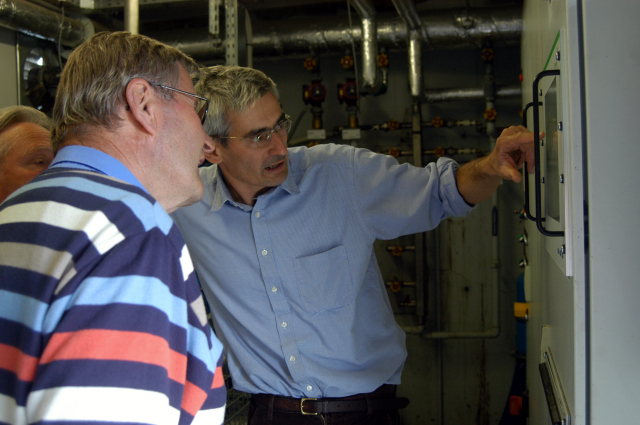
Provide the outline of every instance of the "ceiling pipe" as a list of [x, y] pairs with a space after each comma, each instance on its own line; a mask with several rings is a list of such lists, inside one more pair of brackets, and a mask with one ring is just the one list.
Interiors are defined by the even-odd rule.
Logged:
[[406, 26], [409, 33], [407, 44], [408, 44], [409, 81], [411, 96], [417, 99], [422, 93], [422, 76], [421, 53], [422, 39], [427, 40], [427, 34], [422, 25], [422, 22], [415, 8], [412, 0], [392, 0], [395, 7]]
[[[487, 40], [495, 46], [508, 45], [519, 46], [522, 30], [522, 6], [515, 5], [506, 7], [463, 10], [431, 11], [428, 15], [419, 15], [427, 36], [422, 41], [422, 49], [481, 48]], [[299, 19], [289, 24], [257, 22], [252, 23], [253, 31], [253, 56], [263, 58], [278, 58], [284, 56], [304, 57], [312, 52], [319, 53], [343, 51], [351, 48], [351, 34], [358, 42], [362, 32], [360, 28], [350, 29], [348, 19], [341, 17], [307, 20]], [[96, 32], [115, 30], [86, 19], [73, 19], [51, 10], [22, 0], [0, 0], [0, 24], [19, 31], [53, 41], [60, 41], [65, 47], [76, 47]], [[219, 38], [210, 36], [207, 27], [175, 31], [167, 31], [145, 34], [175, 47], [198, 60], [224, 60], [225, 50]], [[378, 14], [376, 20], [378, 44], [392, 50], [407, 50], [407, 27], [397, 15], [397, 13], [382, 15]]]
[[[522, 28], [522, 5], [512, 5], [496, 8], [441, 10], [419, 15], [426, 36], [422, 40], [422, 49], [435, 50], [439, 49], [482, 48], [488, 40], [494, 46], [518, 46], [521, 40]], [[310, 54], [319, 54], [331, 52], [343, 52], [351, 49], [352, 38], [357, 42], [361, 40], [362, 31], [359, 27], [350, 28], [348, 18], [341, 16], [325, 17], [321, 20], [296, 18], [295, 21], [280, 21], [276, 23], [252, 21], [253, 39], [252, 45], [254, 58], [304, 57]], [[208, 60], [225, 58], [223, 46], [209, 35], [205, 27], [185, 30], [152, 32], [147, 35], [178, 48], [198, 60]], [[407, 43], [408, 35], [407, 27], [396, 13], [376, 14], [377, 40], [378, 45], [392, 51], [404, 51], [408, 49]]]
[[361, 50], [362, 48], [362, 79], [361, 83], [363, 91], [375, 93], [378, 89], [380, 85], [380, 80], [377, 66], [378, 44], [377, 35], [376, 12], [371, 0], [350, 0], [350, 2], [357, 11], [361, 19], [362, 23]]
[[0, 0], [0, 24], [24, 33], [53, 41], [60, 40], [61, 44], [67, 47], [76, 47], [94, 34], [96, 29], [93, 22], [87, 19], [73, 19], [51, 10], [23, 0]]

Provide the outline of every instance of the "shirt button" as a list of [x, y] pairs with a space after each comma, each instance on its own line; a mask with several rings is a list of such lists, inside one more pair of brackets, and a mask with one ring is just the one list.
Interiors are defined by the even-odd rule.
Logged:
[[293, 356], [291, 356], [289, 360], [292, 362], [295, 362], [295, 357]]
[[277, 288], [277, 287], [273, 286], [271, 289], [271, 291], [275, 293], [275, 291], [276, 293], [278, 289]]
[[313, 387], [310, 385], [309, 385], [306, 387], [307, 391], [312, 391]]
[[281, 325], [283, 328], [286, 328], [288, 324], [286, 323], [288, 322], [282, 322]]
[[260, 217], [260, 212], [258, 211], [257, 210], [254, 214], [255, 217], [258, 218]]
[[263, 250], [262, 253], [263, 256], [267, 256], [268, 252], [267, 250]]

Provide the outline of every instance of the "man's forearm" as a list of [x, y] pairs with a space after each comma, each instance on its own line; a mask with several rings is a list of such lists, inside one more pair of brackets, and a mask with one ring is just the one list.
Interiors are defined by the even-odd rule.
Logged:
[[490, 166], [488, 157], [484, 157], [472, 161], [460, 167], [457, 171], [456, 178], [458, 190], [468, 204], [476, 204], [489, 198], [496, 190], [502, 179], [497, 173], [493, 172], [493, 168]]

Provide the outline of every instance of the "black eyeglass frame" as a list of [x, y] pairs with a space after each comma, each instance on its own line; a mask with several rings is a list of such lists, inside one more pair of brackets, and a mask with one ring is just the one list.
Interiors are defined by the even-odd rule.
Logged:
[[[289, 115], [285, 115], [283, 120], [279, 121], [272, 130], [265, 131], [258, 134], [252, 138], [250, 137], [220, 136], [217, 138], [224, 139], [235, 139], [246, 140], [254, 142], [257, 148], [261, 148], [269, 144], [271, 139], [274, 132], [279, 133], [280, 129], [282, 129], [284, 125], [289, 124], [289, 128], [284, 127], [286, 131], [285, 136], [291, 131], [292, 122]], [[260, 137], [265, 136], [266, 134], [266, 139], [263, 145], [259, 141]], [[279, 134], [280, 137], [285, 137], [283, 136]]]
[[[210, 102], [207, 98], [199, 96], [195, 94], [183, 91], [172, 87], [166, 86], [160, 83], [148, 82], [150, 85], [174, 91], [206, 102], [200, 109], [196, 111], [198, 115], [201, 119], [201, 123], [204, 125], [207, 115]], [[202, 113], [203, 108], [204, 112]]]

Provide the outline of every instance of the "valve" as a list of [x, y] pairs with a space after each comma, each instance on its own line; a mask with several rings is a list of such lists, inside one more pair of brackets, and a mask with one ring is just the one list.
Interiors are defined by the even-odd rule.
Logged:
[[439, 117], [434, 117], [432, 121], [432, 124], [434, 128], [438, 128], [442, 126], [444, 123], [443, 119], [442, 118], [438, 116]]
[[388, 249], [394, 257], [395, 256], [400, 256], [404, 250], [402, 246], [398, 245], [394, 245], [388, 248]]
[[523, 245], [528, 245], [528, 238], [526, 233], [525, 233], [521, 235], [520, 235], [518, 239], [519, 242], [525, 244]]
[[433, 152], [436, 157], [441, 157], [445, 155], [445, 149], [442, 147], [436, 147]]
[[349, 55], [346, 55], [341, 58], [340, 62], [343, 68], [348, 69], [349, 69], [353, 68], [354, 64], [354, 62], [353, 58]]
[[[388, 152], [388, 156], [389, 155], [396, 158], [400, 156], [400, 150], [396, 148], [390, 148]], [[392, 254], [394, 254], [392, 250]]]
[[486, 109], [484, 113], [484, 116], [486, 120], [491, 122], [496, 120], [497, 116], [497, 113], [495, 109], [493, 108], [488, 108], [490, 109]]
[[391, 130], [397, 130], [399, 127], [400, 129], [400, 124], [397, 120], [393, 119], [391, 120], [390, 120], [388, 124], [388, 128]]
[[316, 71], [318, 67], [318, 63], [316, 59], [310, 57], [305, 59], [304, 64], [303, 64], [306, 69], [313, 72], [314, 71]]
[[383, 53], [379, 53], [377, 57], [377, 63], [380, 67], [384, 68], [388, 66], [390, 62], [389, 59], [388, 55], [387, 55]]
[[481, 55], [483, 60], [486, 62], [490, 62], [493, 61], [494, 57], [494, 50], [491, 48], [484, 48]]
[[390, 287], [392, 291], [392, 292], [396, 293], [400, 291], [402, 288], [402, 283], [396, 280], [390, 282]]

